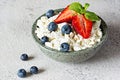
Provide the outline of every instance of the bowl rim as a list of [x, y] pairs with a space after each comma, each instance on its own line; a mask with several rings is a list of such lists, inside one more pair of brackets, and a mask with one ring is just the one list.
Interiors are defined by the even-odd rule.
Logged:
[[[45, 49], [53, 52], [57, 52], [59, 54], [69, 55], [72, 54], [73, 56], [74, 52], [76, 55], [78, 52], [81, 53], [85, 51], [89, 51], [94, 49], [101, 45], [103, 43], [107, 40], [107, 26], [104, 20], [100, 17], [99, 18], [101, 19], [101, 23], [100, 27], [104, 28], [103, 27], [105, 28], [102, 30], [102, 36], [101, 41], [97, 43], [93, 46], [89, 48], [84, 49], [76, 51], [72, 51], [64, 52], [54, 49], [53, 49], [42, 44], [40, 42], [39, 38], [38, 38], [36, 33], [35, 32], [35, 31], [37, 27], [37, 22], [41, 17], [45, 15], [45, 12], [44, 14], [37, 18], [33, 24], [32, 27], [32, 35], [35, 40], [39, 45], [41, 47]], [[56, 12], [60, 12], [65, 8], [62, 8], [58, 9], [53, 10]]]

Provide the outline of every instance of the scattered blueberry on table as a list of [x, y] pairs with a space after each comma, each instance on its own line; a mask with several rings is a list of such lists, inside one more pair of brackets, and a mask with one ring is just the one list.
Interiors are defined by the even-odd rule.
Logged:
[[54, 16], [54, 10], [51, 9], [46, 12], [46, 16], [49, 18], [53, 16]]
[[18, 70], [18, 74], [17, 72], [18, 77], [22, 78], [26, 77], [26, 73], [25, 69], [22, 69]]
[[56, 31], [58, 27], [58, 25], [54, 22], [50, 22], [48, 26], [48, 30], [51, 31]]
[[28, 60], [28, 55], [25, 53], [21, 55], [20, 58], [20, 59], [24, 61]]
[[68, 52], [69, 50], [69, 46], [71, 46], [67, 43], [62, 43], [60, 47], [60, 50], [64, 52]]
[[[22, 78], [26, 77], [27, 73], [25, 69], [19, 69], [17, 73], [18, 77]], [[30, 73], [33, 74], [37, 74], [39, 70], [38, 69], [36, 66], [32, 66], [31, 68], [30, 66]], [[28, 55], [24, 53], [25, 54], [23, 54], [20, 56], [21, 60], [26, 61], [24, 60], [28, 60]], [[45, 39], [44, 43], [46, 41]]]
[[71, 31], [72, 33], [72, 29], [70, 25], [68, 24], [64, 25], [63, 25], [61, 29], [62, 34], [70, 34]]
[[38, 72], [38, 68], [36, 66], [32, 66], [30, 69], [30, 73], [33, 74], [37, 74]]

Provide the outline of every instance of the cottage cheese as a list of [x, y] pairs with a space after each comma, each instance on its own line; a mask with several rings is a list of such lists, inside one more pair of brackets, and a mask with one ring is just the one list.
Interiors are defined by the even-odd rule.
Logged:
[[77, 32], [74, 31], [69, 34], [62, 35], [61, 33], [61, 29], [63, 25], [68, 24], [66, 23], [62, 23], [58, 24], [58, 28], [57, 31], [54, 31], [50, 32], [47, 27], [48, 27], [48, 24], [53, 21], [55, 20], [58, 15], [56, 15], [48, 19], [46, 16], [42, 16], [41, 19], [40, 18], [37, 22], [37, 26], [38, 26], [40, 27], [36, 29], [35, 33], [37, 33], [38, 38], [42, 38], [44, 36], [50, 37], [49, 38], [50, 41], [45, 43], [45, 46], [55, 49], [60, 50], [60, 45], [65, 42], [67, 42], [70, 46], [69, 52], [70, 51], [76, 51], [84, 49], [91, 47], [97, 43], [101, 41], [102, 33], [101, 29], [99, 27], [101, 23], [101, 20], [97, 21], [93, 24], [93, 29], [92, 27], [91, 35], [88, 39], [84, 39], [81, 35], [75, 33]]

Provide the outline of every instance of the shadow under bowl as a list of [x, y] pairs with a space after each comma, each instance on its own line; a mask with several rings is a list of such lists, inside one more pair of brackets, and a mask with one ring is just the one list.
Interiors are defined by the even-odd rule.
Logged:
[[[41, 44], [39, 38], [38, 38], [36, 33], [35, 32], [35, 31], [37, 27], [37, 20], [39, 20], [42, 16], [46, 15], [44, 14], [42, 15], [37, 19], [36, 20], [33, 25], [32, 29], [32, 33], [33, 37], [38, 44], [42, 52], [46, 55], [55, 60], [63, 62], [72, 62], [77, 63], [82, 62], [87, 60], [96, 54], [96, 53], [101, 47], [103, 45], [107, 38], [107, 26], [103, 19], [101, 17], [100, 20], [101, 18], [101, 23], [100, 27], [102, 31], [102, 37], [100, 42], [96, 44], [92, 47], [77, 51], [63, 52], [50, 48], [45, 46], [46, 45]], [[64, 9], [56, 9], [55, 12], [57, 12], [57, 13], [62, 11]]]

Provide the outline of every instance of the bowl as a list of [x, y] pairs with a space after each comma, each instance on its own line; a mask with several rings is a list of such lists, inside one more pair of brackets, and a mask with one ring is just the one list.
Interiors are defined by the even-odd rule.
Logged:
[[[102, 31], [103, 34], [102, 35], [101, 41], [92, 47], [77, 51], [63, 52], [50, 48], [45, 46], [46, 45], [41, 44], [39, 38], [38, 38], [36, 33], [35, 32], [35, 31], [37, 27], [37, 19], [38, 21], [41, 17], [42, 16], [46, 15], [45, 14], [41, 15], [38, 19], [37, 18], [33, 25], [32, 28], [32, 33], [33, 37], [37, 43], [43, 53], [49, 57], [57, 61], [66, 62], [72, 62], [77, 63], [82, 62], [87, 60], [93, 56], [94, 56], [104, 43], [106, 41], [107, 37], [107, 26], [103, 19], [101, 17], [101, 23], [100, 27]], [[60, 12], [64, 9], [56, 9], [55, 12]]]

